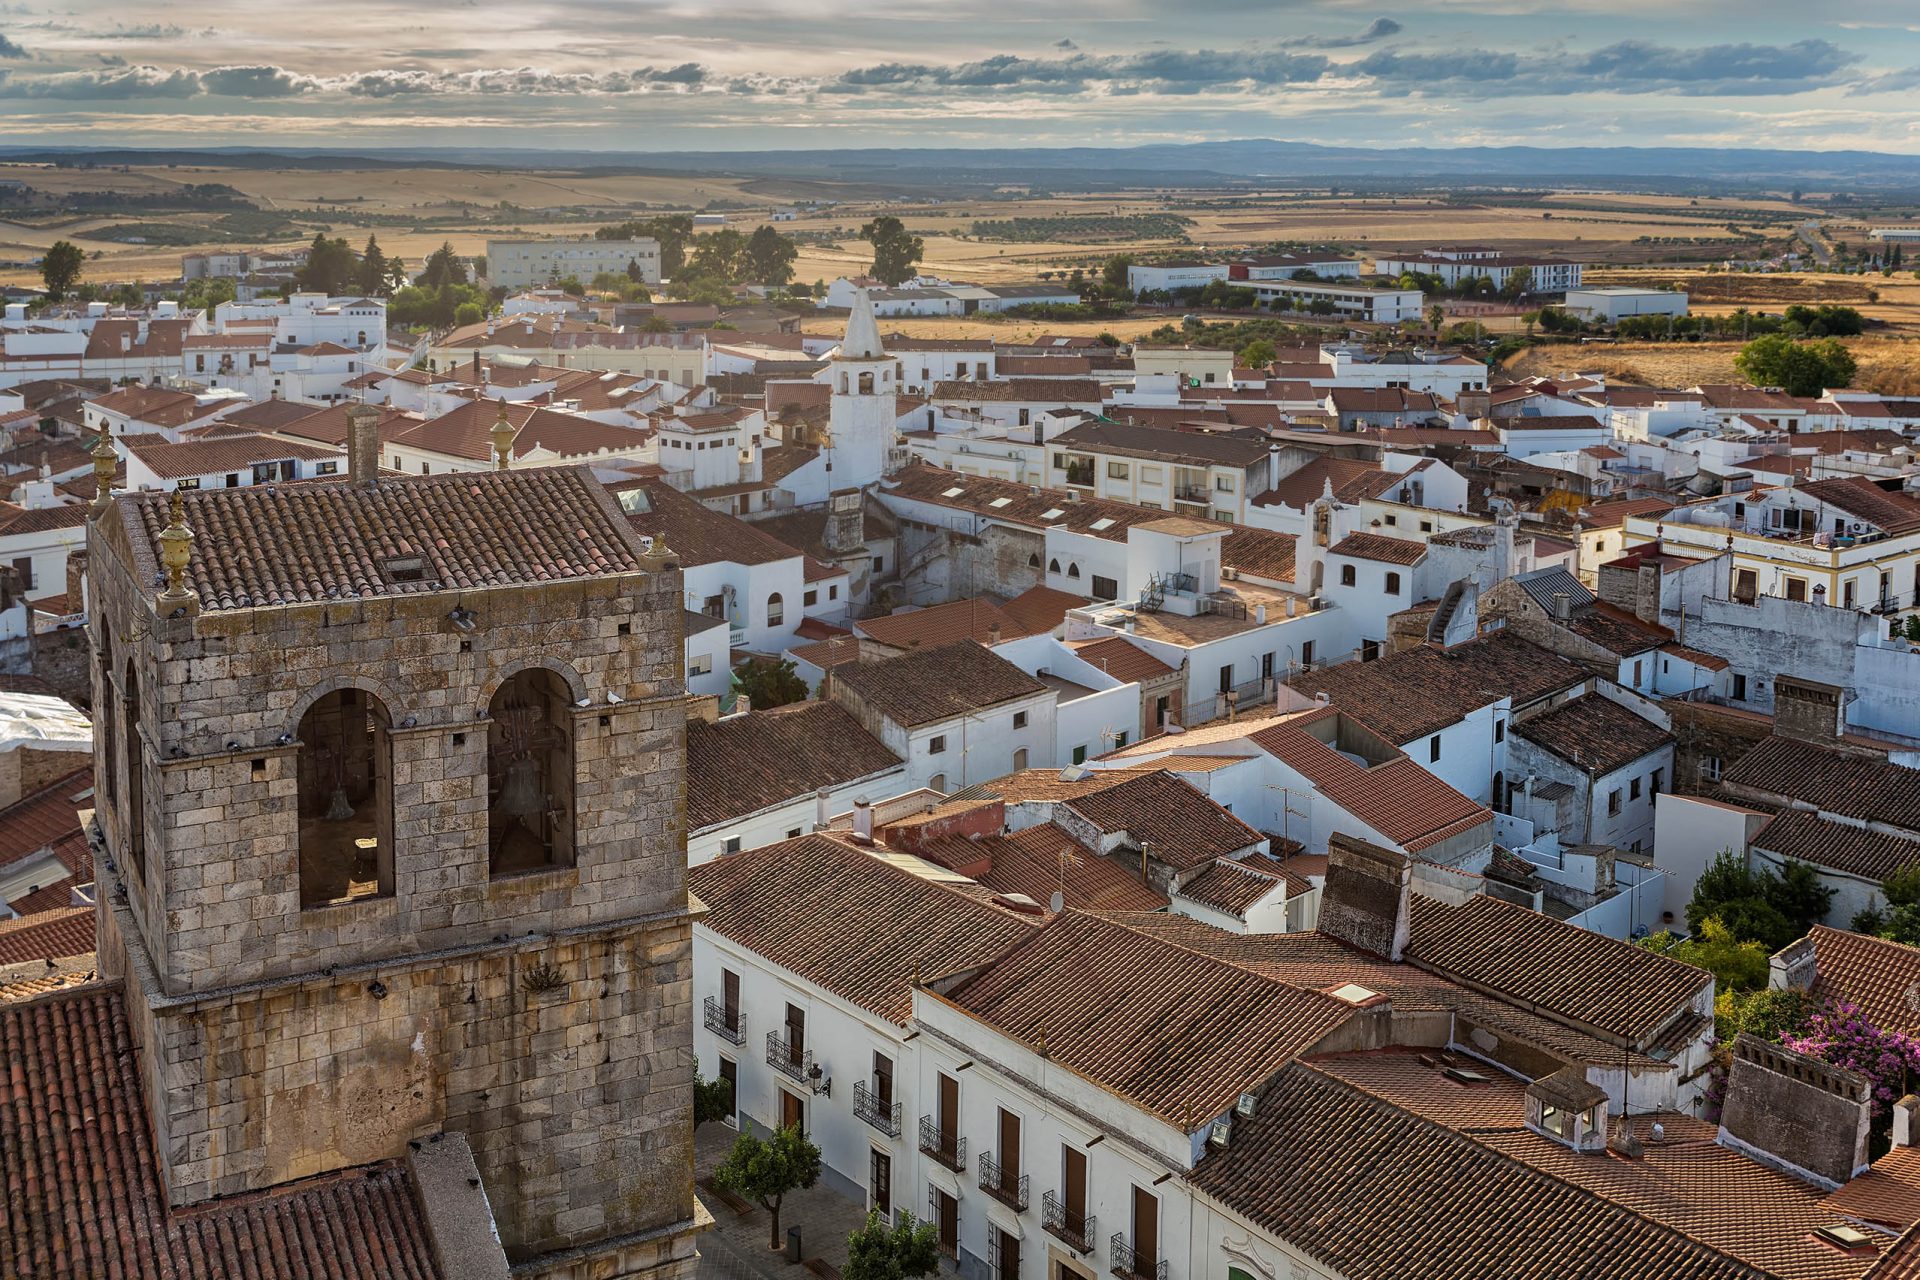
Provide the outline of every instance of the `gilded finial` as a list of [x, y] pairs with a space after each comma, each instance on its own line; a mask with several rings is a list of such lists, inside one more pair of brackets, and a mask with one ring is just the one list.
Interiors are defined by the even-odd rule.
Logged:
[[511, 452], [516, 432], [507, 414], [505, 401], [503, 396], [499, 401], [499, 415], [490, 431], [496, 468], [503, 470], [510, 468]]
[[646, 539], [642, 554], [642, 564], [646, 570], [656, 572], [672, 564], [677, 558], [677, 552], [672, 551], [669, 547], [664, 533], [657, 533]]
[[185, 522], [183, 493], [177, 489], [172, 492], [169, 504], [169, 522], [159, 535], [161, 560], [166, 574], [167, 586], [156, 601], [161, 617], [168, 617], [183, 609], [189, 617], [198, 612], [199, 600], [197, 593], [185, 584], [185, 573], [191, 558], [195, 535]]
[[91, 451], [96, 482], [96, 494], [92, 503], [92, 510], [96, 515], [111, 504], [113, 483], [118, 461], [117, 452], [112, 442], [109, 429], [103, 426]]

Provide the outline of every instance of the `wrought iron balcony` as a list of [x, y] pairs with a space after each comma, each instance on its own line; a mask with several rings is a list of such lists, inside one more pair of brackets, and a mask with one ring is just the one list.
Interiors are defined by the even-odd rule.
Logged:
[[1050, 1191], [1043, 1194], [1043, 1228], [1078, 1253], [1089, 1253], [1093, 1246], [1097, 1220], [1094, 1214], [1074, 1214], [1056, 1192]]
[[854, 1085], [853, 1105], [856, 1116], [874, 1128], [892, 1137], [899, 1138], [902, 1128], [902, 1105], [897, 1101], [888, 1104], [863, 1080]]
[[923, 1116], [920, 1122], [919, 1137], [919, 1150], [954, 1172], [964, 1171], [967, 1161], [965, 1137], [943, 1130], [933, 1116]]
[[718, 1036], [736, 1045], [744, 1044], [744, 1021], [738, 1009], [727, 1009], [716, 997], [708, 996], [704, 1003], [704, 1020], [706, 1028]]
[[778, 1032], [768, 1032], [766, 1039], [766, 1062], [776, 1070], [797, 1082], [810, 1084], [813, 1070], [813, 1056], [811, 1052], [796, 1053], [787, 1039]]
[[996, 1159], [984, 1153], [978, 1160], [979, 1169], [978, 1184], [981, 1189], [1004, 1204], [1018, 1211], [1024, 1211], [1028, 1206], [1028, 1176], [1024, 1174], [1011, 1177]]
[[1126, 1241], [1124, 1233], [1115, 1233], [1110, 1240], [1110, 1270], [1112, 1274], [1125, 1280], [1168, 1280], [1168, 1263], [1165, 1259], [1157, 1260], [1140, 1254]]

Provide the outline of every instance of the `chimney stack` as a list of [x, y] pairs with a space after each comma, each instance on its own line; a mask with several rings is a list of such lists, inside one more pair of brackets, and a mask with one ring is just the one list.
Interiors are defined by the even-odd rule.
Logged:
[[986, 630], [986, 643], [989, 648], [1001, 644], [1002, 630], [998, 623], [990, 623]]
[[857, 797], [854, 802], [853, 821], [854, 841], [864, 845], [871, 845], [873, 841], [873, 817], [870, 803], [863, 797]]
[[378, 481], [380, 450], [380, 439], [378, 429], [381, 413], [373, 406], [363, 403], [356, 403], [348, 408], [348, 473], [350, 484], [361, 487], [373, 487]]
[[1553, 596], [1552, 614], [1555, 619], [1562, 622], [1569, 622], [1571, 615], [1571, 602], [1569, 594], [1564, 592], [1555, 592]]

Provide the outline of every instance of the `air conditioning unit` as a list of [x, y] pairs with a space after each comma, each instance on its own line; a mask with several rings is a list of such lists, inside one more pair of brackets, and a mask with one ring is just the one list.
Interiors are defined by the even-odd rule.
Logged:
[[1228, 566], [1223, 566], [1220, 571], [1219, 577], [1224, 581], [1237, 581], [1240, 576], [1239, 569]]

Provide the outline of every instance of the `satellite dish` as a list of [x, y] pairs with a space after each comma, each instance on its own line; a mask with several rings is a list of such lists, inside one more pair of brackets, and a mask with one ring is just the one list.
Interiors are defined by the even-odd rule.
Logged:
[[1050, 911], [1056, 915], [1062, 912], [1064, 908], [1064, 895], [1061, 891], [1057, 890], [1052, 893], [1049, 902]]

